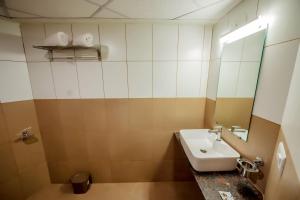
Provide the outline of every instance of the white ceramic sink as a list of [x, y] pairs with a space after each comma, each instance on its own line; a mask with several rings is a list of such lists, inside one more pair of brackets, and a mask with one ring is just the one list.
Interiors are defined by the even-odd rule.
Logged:
[[216, 141], [216, 135], [208, 132], [208, 129], [188, 129], [180, 131], [180, 140], [186, 154], [192, 166], [195, 170], [200, 172], [211, 171], [230, 171], [235, 169], [237, 163], [236, 159], [240, 157], [240, 154], [224, 141]]

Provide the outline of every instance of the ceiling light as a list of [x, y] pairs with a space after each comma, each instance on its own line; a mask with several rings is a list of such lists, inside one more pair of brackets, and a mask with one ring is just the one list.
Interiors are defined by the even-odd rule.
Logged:
[[260, 15], [257, 19], [247, 24], [232, 32], [220, 38], [220, 42], [223, 43], [231, 43], [235, 41], [248, 36], [259, 31], [267, 28], [268, 24], [268, 19], [265, 17], [261, 17]]

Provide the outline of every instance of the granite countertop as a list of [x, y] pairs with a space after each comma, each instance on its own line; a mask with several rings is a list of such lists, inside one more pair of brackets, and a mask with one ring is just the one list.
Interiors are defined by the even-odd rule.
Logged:
[[[251, 181], [246, 178], [241, 176], [238, 171], [222, 172], [197, 172], [191, 167], [192, 172], [201, 190], [203, 195], [206, 200], [217, 200], [222, 199], [218, 191], [230, 192], [235, 200], [262, 200], [263, 196], [261, 192], [253, 185]], [[181, 146], [179, 133], [175, 133], [176, 138], [180, 146]]]

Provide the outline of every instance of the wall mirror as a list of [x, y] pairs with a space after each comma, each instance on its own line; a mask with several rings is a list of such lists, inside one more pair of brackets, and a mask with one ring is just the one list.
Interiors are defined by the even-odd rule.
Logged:
[[248, 135], [250, 125], [256, 90], [260, 68], [266, 34], [266, 29], [260, 31], [243, 38], [230, 43], [224, 43], [221, 59], [216, 103], [215, 118], [216, 123], [222, 125], [233, 134], [246, 142]]

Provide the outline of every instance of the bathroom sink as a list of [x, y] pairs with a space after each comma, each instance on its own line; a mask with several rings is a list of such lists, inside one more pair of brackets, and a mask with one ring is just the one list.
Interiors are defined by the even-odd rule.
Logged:
[[208, 132], [208, 129], [187, 129], [180, 131], [180, 141], [187, 156], [192, 166], [195, 170], [200, 172], [217, 171], [230, 171], [235, 169], [237, 164], [237, 159], [241, 155], [223, 140], [217, 141], [216, 139], [216, 135]]

